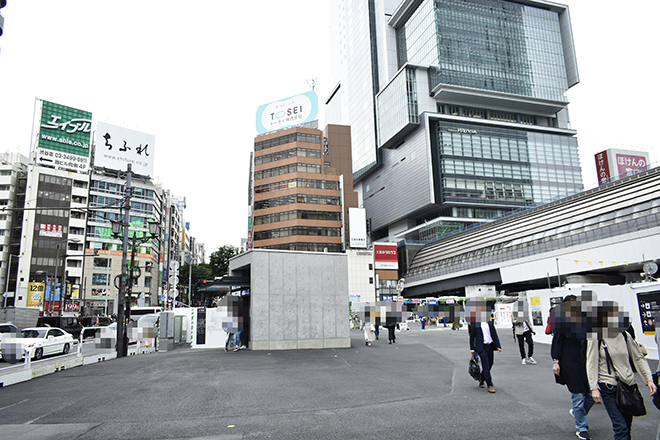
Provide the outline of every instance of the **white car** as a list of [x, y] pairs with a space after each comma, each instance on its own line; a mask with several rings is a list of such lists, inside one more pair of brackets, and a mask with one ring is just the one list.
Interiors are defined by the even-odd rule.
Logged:
[[[74, 343], [74, 339], [72, 335], [61, 329], [53, 327], [35, 327], [33, 328], [27, 328], [22, 330], [19, 338], [14, 339], [15, 342], [19, 342], [20, 348], [25, 349], [30, 349], [31, 354], [33, 359], [38, 360], [46, 355], [59, 354], [68, 354]], [[16, 358], [19, 359], [25, 355], [22, 349], [20, 354], [16, 353]]]
[[3, 338], [13, 338], [17, 337], [20, 330], [14, 325], [10, 323], [0, 323], [0, 359], [2, 354], [2, 342]]

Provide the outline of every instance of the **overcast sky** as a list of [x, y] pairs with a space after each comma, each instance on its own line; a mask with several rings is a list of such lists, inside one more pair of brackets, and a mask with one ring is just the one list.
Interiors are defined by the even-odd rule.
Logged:
[[[4, 35], [0, 39], [0, 151], [29, 153], [35, 97], [92, 112], [95, 125], [99, 121], [155, 135], [155, 180], [188, 202], [184, 220], [191, 223], [190, 233], [206, 245], [207, 255], [226, 243], [238, 246], [247, 233], [247, 197], [249, 156], [256, 133], [255, 118], [257, 106], [310, 90], [307, 80], [316, 77], [319, 99], [323, 104], [331, 88], [328, 0], [296, 0], [235, 2], [211, 0], [171, 1], [10, 0], [1, 12], [5, 17]], [[657, 58], [658, 51], [657, 18], [660, 14], [660, 1], [638, 0], [624, 7], [617, 0], [573, 0], [562, 2], [570, 6], [581, 83], [569, 90], [571, 126], [577, 130], [585, 187], [594, 187], [596, 178], [593, 154], [610, 147], [650, 151], [652, 163], [658, 160], [658, 139], [652, 135], [659, 100]], [[319, 127], [325, 126], [322, 104]]]

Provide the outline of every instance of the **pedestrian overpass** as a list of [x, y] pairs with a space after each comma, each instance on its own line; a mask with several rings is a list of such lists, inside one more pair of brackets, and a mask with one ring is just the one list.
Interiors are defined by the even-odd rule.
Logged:
[[512, 292], [558, 286], [567, 282], [623, 284], [657, 276], [657, 265], [652, 264], [660, 261], [660, 168], [653, 168], [644, 172], [599, 186], [549, 203], [517, 211], [498, 219], [457, 232], [425, 245], [413, 257], [405, 274], [405, 297], [420, 297], [450, 295], [465, 295], [465, 285], [495, 285], [498, 289]]

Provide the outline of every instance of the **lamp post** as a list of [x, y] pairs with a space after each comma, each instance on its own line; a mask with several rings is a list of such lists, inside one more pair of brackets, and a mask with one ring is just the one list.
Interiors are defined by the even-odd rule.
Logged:
[[[154, 238], [159, 237], [159, 226], [158, 222], [149, 222], [149, 235], [138, 238], [134, 232], [131, 242], [132, 245], [131, 252], [130, 276], [128, 266], [128, 259], [129, 225], [127, 219], [129, 218], [130, 196], [129, 190], [127, 189], [125, 212], [123, 220], [118, 222], [113, 221], [112, 226], [113, 236], [118, 237], [121, 233], [123, 242], [122, 259], [122, 272], [120, 276], [120, 281], [118, 297], [117, 330], [117, 357], [127, 356], [126, 320], [130, 315], [130, 302], [126, 304], [126, 294], [131, 292], [134, 278], [133, 273], [135, 265], [135, 249], [138, 243], [143, 243]], [[129, 174], [127, 180], [127, 187], [130, 188], [130, 163], [129, 165]]]
[[[63, 315], [64, 299], [66, 279], [66, 260], [68, 256], [65, 251], [62, 261], [62, 281], [60, 284], [59, 317]], [[55, 263], [55, 284], [57, 284], [58, 273], [60, 253], [60, 250], [62, 243], [79, 243], [80, 239], [74, 238], [70, 239], [68, 238], [55, 243], [54, 242], [53, 246], [57, 245], [57, 251]], [[49, 309], [52, 310], [53, 308], [53, 300], [51, 300]], [[54, 300], [54, 293], [56, 292], [51, 292]]]

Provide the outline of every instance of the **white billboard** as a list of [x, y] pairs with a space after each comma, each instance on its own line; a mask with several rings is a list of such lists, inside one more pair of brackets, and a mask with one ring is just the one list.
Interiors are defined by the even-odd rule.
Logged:
[[349, 248], [367, 248], [367, 239], [366, 216], [366, 211], [364, 208], [348, 207], [349, 213], [348, 212], [349, 221]]
[[316, 92], [311, 91], [277, 101], [262, 105], [257, 110], [256, 123], [257, 133], [262, 134], [315, 120], [318, 113], [318, 98]]
[[97, 128], [94, 161], [94, 166], [118, 170], [126, 170], [128, 162], [132, 164], [132, 171], [140, 175], [153, 176], [153, 169], [155, 146], [155, 136], [102, 122], [99, 122]]

